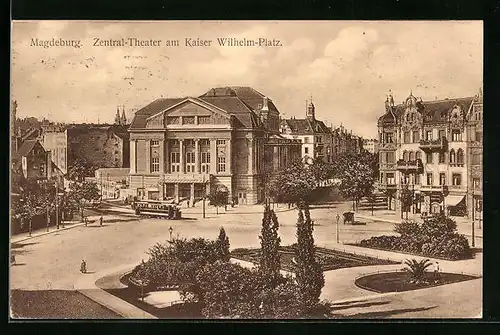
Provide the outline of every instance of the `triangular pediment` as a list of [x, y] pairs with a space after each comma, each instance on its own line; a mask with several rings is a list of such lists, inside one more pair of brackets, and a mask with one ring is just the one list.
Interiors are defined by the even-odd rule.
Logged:
[[231, 115], [222, 109], [211, 104], [196, 98], [187, 98], [152, 116], [148, 117], [147, 122], [147, 128], [161, 128], [166, 125], [195, 124], [195, 119], [197, 120], [197, 124], [230, 124]]

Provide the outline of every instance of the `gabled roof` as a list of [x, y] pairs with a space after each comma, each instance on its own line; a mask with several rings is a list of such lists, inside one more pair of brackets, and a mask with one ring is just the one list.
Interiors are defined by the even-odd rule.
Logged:
[[234, 116], [235, 125], [236, 127], [255, 128], [259, 125], [257, 117], [254, 112], [250, 109], [248, 105], [243, 102], [239, 97], [235, 96], [225, 96], [221, 97], [215, 96], [201, 96], [199, 99], [215, 106], [226, 111], [228, 113]]
[[184, 100], [184, 98], [161, 98], [157, 99], [144, 107], [138, 110], [135, 114], [130, 125], [130, 129], [138, 129], [146, 127], [146, 122], [147, 118], [155, 114], [159, 113], [168, 108]]
[[285, 124], [289, 127], [292, 133], [303, 134], [328, 133], [332, 131], [325, 125], [323, 121], [306, 119], [286, 119], [282, 121], [282, 125]]
[[24, 157], [28, 155], [38, 143], [38, 140], [34, 139], [35, 140], [27, 140], [23, 142], [21, 146], [18, 150], [16, 154], [20, 157]]

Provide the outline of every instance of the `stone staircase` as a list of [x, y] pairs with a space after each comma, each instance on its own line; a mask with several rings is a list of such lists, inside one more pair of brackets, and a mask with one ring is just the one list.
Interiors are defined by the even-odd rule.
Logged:
[[[386, 210], [387, 208], [387, 199], [384, 195], [380, 193], [376, 193], [375, 196], [375, 200], [373, 204], [373, 209], [374, 211], [379, 210]], [[360, 200], [358, 208], [364, 210], [371, 210], [372, 208], [372, 204], [370, 201], [370, 199], [365, 197]]]

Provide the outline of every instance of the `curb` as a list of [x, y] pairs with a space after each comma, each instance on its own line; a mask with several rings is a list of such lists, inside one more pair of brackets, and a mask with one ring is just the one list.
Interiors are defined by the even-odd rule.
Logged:
[[66, 227], [52, 230], [48, 232], [45, 232], [34, 235], [21, 238], [18, 239], [11, 237], [10, 242], [13, 243], [17, 243], [22, 242], [27, 240], [52, 234], [58, 232], [68, 230], [77, 227], [83, 226], [86, 224], [82, 222]]
[[[357, 216], [355, 213], [355, 217], [356, 216], [363, 219], [377, 221], [391, 223], [396, 224], [401, 222], [399, 221], [389, 219], [381, 218], [374, 216], [370, 216], [362, 215], [358, 214]], [[483, 236], [475, 235], [475, 238], [478, 238], [483, 239]], [[472, 235], [468, 234], [461, 234], [468, 237], [472, 237]]]
[[128, 265], [122, 266], [99, 272], [91, 275], [92, 276], [83, 275], [75, 284], [75, 290], [84, 295], [88, 298], [107, 308], [126, 319], [158, 319], [157, 317], [123, 300], [111, 294], [100, 288], [95, 284], [98, 279], [115, 274], [128, 271], [136, 265]]

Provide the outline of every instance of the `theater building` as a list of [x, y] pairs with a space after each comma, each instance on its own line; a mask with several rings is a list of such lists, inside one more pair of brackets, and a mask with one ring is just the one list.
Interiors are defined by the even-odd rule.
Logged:
[[470, 159], [466, 156], [470, 149], [470, 119], [474, 109], [474, 97], [429, 101], [423, 101], [410, 94], [402, 104], [396, 106], [391, 93], [386, 101], [386, 112], [378, 121], [380, 147], [379, 152], [380, 172], [379, 189], [388, 196], [389, 209], [402, 211], [401, 196], [403, 189], [410, 189], [412, 196], [411, 213], [443, 213], [459, 216], [467, 216], [470, 211], [468, 197], [470, 185]]
[[136, 191], [138, 197], [148, 199], [164, 199], [173, 200], [177, 203], [187, 202], [192, 206], [213, 188], [218, 188], [227, 193], [229, 201], [233, 200], [236, 204], [254, 204], [264, 200], [264, 173], [278, 169], [300, 156], [301, 144], [297, 141], [286, 139], [279, 135], [279, 112], [272, 100], [250, 87], [224, 87], [211, 89], [199, 97], [158, 99], [137, 111], [130, 125], [130, 188]]

